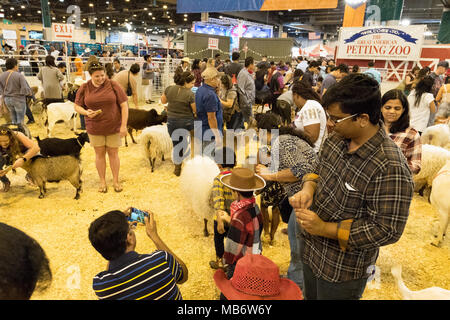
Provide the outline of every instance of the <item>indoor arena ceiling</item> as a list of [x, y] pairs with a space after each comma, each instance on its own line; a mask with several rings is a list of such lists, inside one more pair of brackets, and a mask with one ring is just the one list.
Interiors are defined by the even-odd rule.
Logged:
[[[143, 32], [147, 28], [148, 30], [158, 28], [166, 32], [175, 33], [188, 29], [192, 26], [192, 22], [201, 20], [201, 14], [185, 14], [176, 12], [176, 0], [168, 0], [164, 1], [154, 0], [140, 1], [128, 0], [49, 0], [52, 22], [65, 23], [70, 14], [66, 10], [71, 5], [78, 5], [81, 10], [81, 27], [88, 27], [88, 16], [95, 16], [97, 28], [101, 28], [115, 30], [119, 28], [125, 28], [125, 23], [129, 23], [134, 31]], [[220, 16], [242, 19], [276, 26], [274, 31], [278, 31], [280, 27], [291, 37], [305, 36], [306, 32], [318, 32], [327, 33], [331, 39], [342, 24], [345, 4], [345, 0], [339, 0], [337, 9], [298, 10], [286, 11], [251, 12], [234, 12], [210, 13], [209, 16], [213, 18], [220, 18]], [[426, 24], [432, 33], [437, 34], [443, 10], [442, 0], [405, 0], [402, 19], [408, 19], [411, 24]], [[42, 23], [41, 8], [40, 0], [0, 0], [1, 9], [5, 18], [17, 22], [27, 22]]]

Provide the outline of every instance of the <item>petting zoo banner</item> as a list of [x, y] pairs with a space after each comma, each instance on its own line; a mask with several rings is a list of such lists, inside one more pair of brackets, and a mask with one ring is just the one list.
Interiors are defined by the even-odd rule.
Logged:
[[337, 59], [355, 59], [378, 60], [403, 60], [414, 61], [420, 59], [426, 25], [413, 25], [415, 26], [395, 27], [388, 26], [370, 27], [355, 27], [341, 28], [339, 38]]

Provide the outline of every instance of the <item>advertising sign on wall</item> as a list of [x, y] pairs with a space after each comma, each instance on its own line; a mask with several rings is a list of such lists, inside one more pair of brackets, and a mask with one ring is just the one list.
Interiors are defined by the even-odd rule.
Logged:
[[219, 39], [217, 38], [208, 38], [208, 49], [212, 49], [216, 50], [219, 49]]
[[337, 59], [343, 59], [391, 60], [417, 60], [420, 58], [426, 25], [414, 25], [412, 26], [385, 26], [355, 27], [341, 28], [340, 32]]

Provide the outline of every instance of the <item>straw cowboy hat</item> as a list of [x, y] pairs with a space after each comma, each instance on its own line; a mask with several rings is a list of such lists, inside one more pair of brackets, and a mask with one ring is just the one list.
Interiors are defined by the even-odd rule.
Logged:
[[216, 68], [212, 67], [209, 67], [205, 69], [206, 70], [202, 72], [201, 75], [204, 80], [208, 80], [223, 76], [226, 73], [222, 72], [218, 72]]
[[291, 280], [284, 278], [280, 278], [279, 273], [279, 269], [277, 265], [269, 259], [261, 255], [248, 254], [238, 260], [233, 276], [229, 281], [223, 269], [218, 269], [214, 275], [214, 280], [217, 286], [223, 294], [229, 300], [303, 300], [303, 296], [299, 287]]
[[185, 57], [180, 60], [183, 62], [191, 63], [190, 62], [190, 58], [186, 57]]
[[226, 186], [233, 190], [237, 191], [246, 192], [254, 191], [262, 189], [267, 185], [264, 179], [258, 175], [257, 175], [251, 170], [247, 168], [234, 168], [230, 174], [227, 174], [221, 177], [220, 181]]

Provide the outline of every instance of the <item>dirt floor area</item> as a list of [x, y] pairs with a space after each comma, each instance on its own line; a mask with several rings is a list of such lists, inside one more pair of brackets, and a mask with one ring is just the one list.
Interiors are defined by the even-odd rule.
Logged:
[[[120, 175], [124, 189], [123, 193], [115, 193], [112, 187], [112, 178], [108, 165], [107, 173], [109, 189], [107, 194], [98, 193], [98, 177], [94, 161], [94, 151], [87, 143], [82, 151], [83, 181], [83, 192], [80, 200], [74, 200], [75, 190], [68, 181], [47, 184], [48, 192], [46, 198], [38, 200], [39, 188], [26, 184], [24, 171], [19, 169], [16, 174], [9, 174], [12, 184], [11, 192], [1, 195], [0, 208], [0, 221], [21, 229], [40, 243], [49, 257], [53, 278], [51, 287], [44, 292], [34, 294], [32, 299], [57, 300], [77, 300], [96, 299], [92, 286], [92, 278], [106, 267], [106, 262], [91, 245], [88, 239], [88, 227], [93, 220], [108, 211], [132, 206], [142, 209], [150, 209], [155, 213], [159, 234], [166, 243], [186, 264], [189, 270], [189, 280], [180, 287], [184, 299], [206, 300], [218, 298], [219, 292], [214, 285], [213, 272], [207, 263], [215, 257], [213, 236], [203, 237], [203, 220], [194, 216], [190, 208], [185, 206], [179, 190], [179, 178], [173, 175], [172, 161], [158, 162], [154, 174], [150, 170], [149, 163], [143, 156], [139, 145], [132, 144], [120, 149], [121, 168]], [[440, 249], [429, 245], [437, 228], [438, 214], [424, 198], [415, 194], [405, 232], [399, 242], [381, 249], [377, 264], [380, 271], [378, 280], [365, 289], [363, 300], [383, 300], [402, 299], [389, 271], [392, 265], [397, 262], [403, 266], [403, 278], [407, 287], [413, 291], [435, 286], [450, 289], [450, 236], [445, 241]], [[286, 274], [290, 259], [288, 238], [280, 231], [287, 225], [281, 222], [273, 245], [263, 242], [263, 254], [271, 259], [279, 266], [281, 274]], [[151, 253], [156, 248], [146, 235], [144, 225], [136, 228], [137, 246], [136, 251], [140, 253]], [[62, 123], [55, 126], [54, 136], [64, 138], [74, 137], [72, 131]], [[28, 126], [34, 136], [46, 137], [45, 130], [39, 123]], [[212, 234], [212, 222], [208, 229]]]

